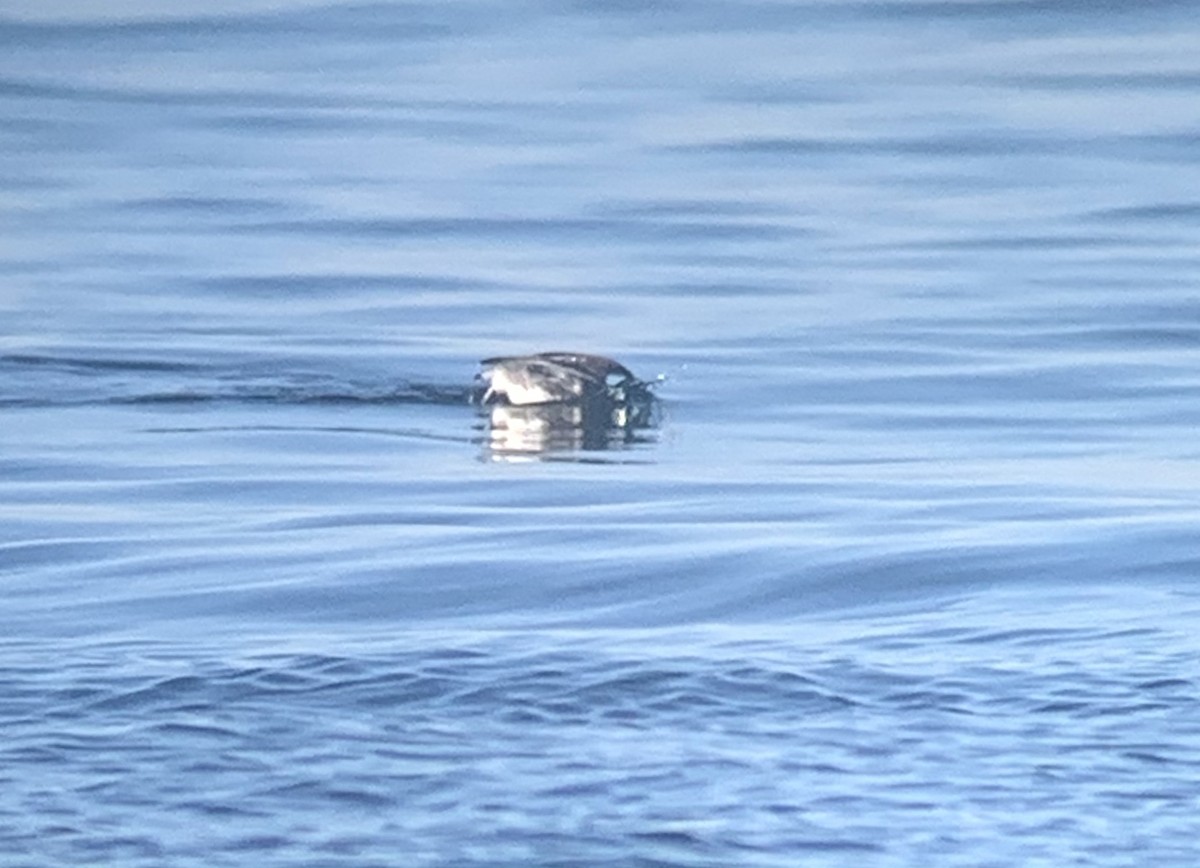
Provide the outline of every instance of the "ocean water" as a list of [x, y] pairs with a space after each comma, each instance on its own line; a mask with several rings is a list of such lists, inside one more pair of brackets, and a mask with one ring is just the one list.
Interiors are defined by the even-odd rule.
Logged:
[[[0, 11], [0, 863], [15, 866], [1194, 866], [1200, 820], [1200, 119], [1200, 11], [1187, 2], [620, 2], [108, 2], [8, 0]], [[507, 431], [467, 402], [479, 358], [552, 349], [608, 353], [658, 385], [651, 424], [547, 441], [527, 417]]]

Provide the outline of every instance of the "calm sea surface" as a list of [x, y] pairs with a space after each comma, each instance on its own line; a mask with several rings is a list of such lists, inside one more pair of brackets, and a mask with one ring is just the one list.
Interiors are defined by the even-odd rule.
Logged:
[[[1194, 3], [973, 0], [837, 2], [200, 2], [6, 0], [0, 13], [0, 864], [40, 866], [1195, 866], [1200, 832], [1200, 14]], [[507, 443], [466, 399], [480, 357], [553, 349], [609, 353], [659, 386], [654, 425], [587, 443]]]

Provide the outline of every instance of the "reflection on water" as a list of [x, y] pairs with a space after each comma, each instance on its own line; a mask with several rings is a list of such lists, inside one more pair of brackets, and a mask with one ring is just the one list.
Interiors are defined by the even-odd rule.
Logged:
[[621, 449], [653, 442], [660, 418], [658, 403], [648, 392], [642, 392], [636, 398], [619, 400], [602, 399], [583, 402], [557, 402], [520, 406], [504, 404], [480, 405], [484, 434], [482, 439], [487, 457], [497, 460], [542, 456], [561, 456], [565, 453]]

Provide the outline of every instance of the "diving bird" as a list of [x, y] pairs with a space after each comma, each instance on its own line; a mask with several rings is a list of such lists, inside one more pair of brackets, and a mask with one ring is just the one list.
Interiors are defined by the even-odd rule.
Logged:
[[639, 380], [629, 369], [610, 358], [598, 355], [572, 352], [547, 352], [525, 356], [495, 357], [482, 360], [482, 369], [477, 379], [482, 386], [476, 393], [480, 404], [504, 403], [515, 406], [555, 403], [574, 403], [589, 404], [600, 402], [619, 404], [651, 400], [650, 384]]

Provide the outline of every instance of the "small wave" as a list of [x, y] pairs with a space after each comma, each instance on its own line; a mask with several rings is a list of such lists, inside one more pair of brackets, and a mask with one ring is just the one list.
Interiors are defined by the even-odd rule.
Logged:
[[364, 405], [418, 404], [429, 405], [456, 405], [469, 403], [470, 387], [461, 387], [406, 383], [401, 385], [381, 386], [346, 384], [340, 387], [316, 387], [275, 383], [232, 388], [221, 390], [181, 390], [112, 397], [102, 403], [134, 405], [228, 403], [261, 403], [295, 405]]
[[132, 359], [83, 358], [74, 357], [28, 354], [0, 355], [0, 367], [51, 369], [82, 374], [92, 374], [112, 371], [125, 372], [175, 372], [191, 370], [197, 366], [184, 363], [170, 362], [158, 360]]
[[111, 358], [70, 355], [8, 354], [0, 357], [7, 393], [0, 393], [0, 408], [39, 408], [108, 405], [196, 405], [222, 403], [304, 405], [393, 405], [397, 404], [466, 405], [471, 394], [471, 386], [422, 382], [402, 378], [352, 379], [318, 373], [263, 373], [251, 367], [232, 368], [151, 358]]

